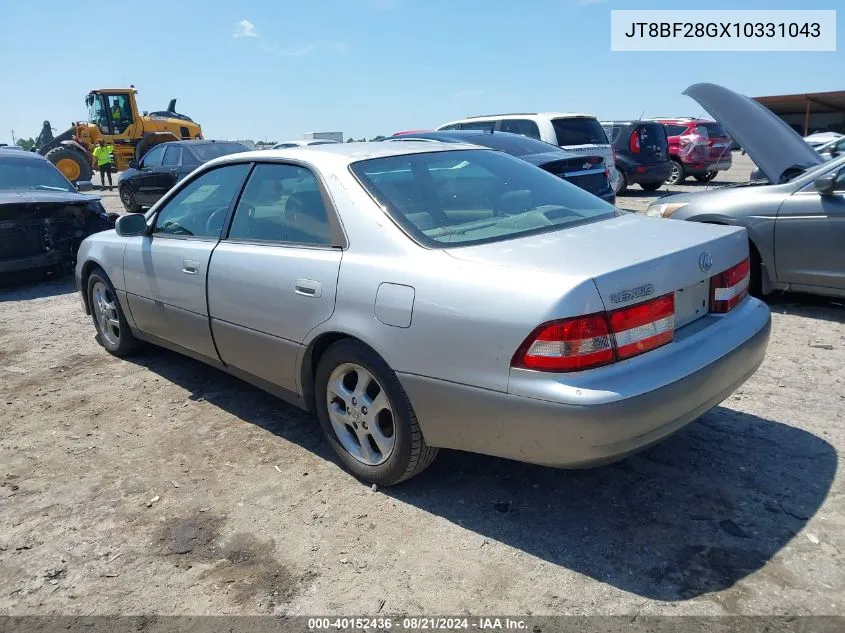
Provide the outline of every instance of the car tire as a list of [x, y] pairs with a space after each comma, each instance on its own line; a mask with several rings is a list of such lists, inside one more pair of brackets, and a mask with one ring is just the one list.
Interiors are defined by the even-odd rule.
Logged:
[[138, 204], [134, 194], [128, 186], [124, 185], [119, 187], [119, 196], [122, 203], [127, 212], [132, 213], [139, 213], [143, 210]]
[[90, 162], [90, 158], [86, 156], [79, 150], [66, 146], [59, 146], [47, 152], [45, 156], [67, 179], [74, 183], [82, 181], [90, 181], [93, 175], [93, 169]]
[[320, 359], [317, 367], [314, 386], [316, 410], [320, 424], [332, 448], [338, 456], [344, 468], [364, 483], [386, 486], [395, 485], [420, 473], [432, 463], [439, 449], [427, 446], [410, 402], [396, 375], [376, 352], [359, 342], [351, 340], [341, 340], [327, 349]]
[[89, 275], [86, 286], [87, 290], [88, 303], [96, 331], [98, 343], [111, 354], [120, 357], [129, 356], [139, 348], [139, 343], [131, 331], [129, 327], [111, 281], [101, 268], [97, 268]]
[[686, 180], [686, 172], [681, 162], [672, 158], [671, 162], [672, 166], [672, 171], [669, 177], [666, 181], [666, 184], [673, 185], [680, 185]]
[[709, 182], [715, 179], [717, 175], [717, 171], [710, 171], [705, 174], [701, 175], [695, 175], [694, 177], [696, 181], [704, 183]]
[[621, 169], [617, 169], [618, 178], [617, 185], [614, 189], [614, 193], [618, 196], [626, 191], [628, 186], [627, 178], [625, 174]]
[[640, 183], [641, 188], [648, 192], [653, 192], [658, 190], [664, 183], [662, 182], [649, 182], [645, 183]]

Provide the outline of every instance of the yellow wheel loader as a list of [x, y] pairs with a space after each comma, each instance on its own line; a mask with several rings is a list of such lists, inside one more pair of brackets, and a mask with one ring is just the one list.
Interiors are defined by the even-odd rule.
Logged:
[[54, 137], [49, 121], [44, 122], [42, 131], [33, 150], [45, 156], [72, 182], [89, 181], [92, 177], [92, 150], [101, 138], [114, 147], [114, 166], [117, 171], [124, 171], [132, 159], [139, 160], [150, 148], [159, 143], [176, 140], [203, 139], [201, 126], [189, 117], [175, 112], [176, 99], [172, 99], [166, 111], [149, 112], [139, 112], [135, 97], [137, 90], [132, 86], [129, 88], [91, 90], [84, 100], [89, 111], [88, 121], [74, 122], [68, 130]]

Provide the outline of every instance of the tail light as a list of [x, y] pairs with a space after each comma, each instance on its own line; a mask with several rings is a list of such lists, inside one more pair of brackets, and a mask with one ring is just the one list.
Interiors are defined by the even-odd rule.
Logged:
[[631, 152], [636, 153], [640, 153], [640, 139], [638, 129], [631, 134], [629, 141], [629, 148]]
[[512, 366], [546, 371], [567, 372], [605, 365], [614, 361], [614, 353], [606, 315], [602, 313], [583, 317], [548, 322], [535, 329], [525, 340], [512, 358]]
[[674, 293], [611, 312], [548, 322], [535, 329], [525, 340], [513, 356], [511, 366], [543, 371], [566, 372], [582, 370], [605, 365], [641, 354], [671, 342], [674, 334]]
[[674, 333], [674, 292], [644, 303], [614, 311], [609, 314], [611, 326], [614, 336], [617, 355], [619, 359], [629, 358], [661, 346], [672, 341]]
[[747, 258], [738, 264], [712, 277], [710, 284], [710, 311], [714, 313], [727, 313], [737, 305], [747, 296], [750, 278], [750, 260]]

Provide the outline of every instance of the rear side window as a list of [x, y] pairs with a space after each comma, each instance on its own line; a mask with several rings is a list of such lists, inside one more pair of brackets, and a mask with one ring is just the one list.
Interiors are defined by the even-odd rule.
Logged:
[[687, 125], [668, 124], [665, 125], [666, 131], [667, 136], [679, 136], [684, 134], [687, 128]]
[[534, 121], [526, 119], [504, 119], [500, 125], [500, 131], [522, 135], [539, 140], [541, 137], [539, 128]]
[[326, 209], [314, 174], [309, 170], [299, 166], [279, 164], [258, 164], [252, 173], [237, 206], [228, 239], [284, 243], [293, 243], [313, 245], [330, 245], [331, 241]]
[[168, 146], [165, 152], [163, 160], [163, 166], [177, 166], [180, 164], [182, 151], [181, 147], [174, 145], [170, 145], [172, 146]]
[[595, 118], [585, 117], [573, 117], [571, 118], [561, 118], [553, 119], [552, 123], [555, 130], [558, 145], [563, 146], [568, 146], [594, 144], [608, 144], [608, 140], [604, 130], [600, 123]]
[[465, 130], [475, 130], [492, 131], [495, 126], [496, 121], [473, 121], [469, 122], [462, 123], [460, 129]]

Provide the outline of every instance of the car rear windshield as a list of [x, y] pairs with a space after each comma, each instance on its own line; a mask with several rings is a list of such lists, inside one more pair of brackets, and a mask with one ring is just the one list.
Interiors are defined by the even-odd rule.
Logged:
[[694, 127], [691, 131], [692, 134], [697, 134], [704, 137], [711, 138], [721, 138], [729, 136], [720, 125], [716, 123], [696, 123]]
[[609, 144], [603, 127], [595, 118], [587, 117], [572, 117], [570, 118], [557, 118], [552, 120], [556, 135], [558, 145], [563, 146], [568, 146], [592, 144]]
[[454, 138], [459, 141], [484, 146], [503, 151], [515, 156], [520, 156], [560, 151], [558, 147], [529, 137], [507, 133], [483, 133], [469, 134]]
[[618, 215], [617, 209], [583, 190], [508, 154], [486, 150], [456, 150], [420, 153], [365, 160], [352, 164], [351, 170], [370, 194], [405, 231], [422, 244], [440, 248], [505, 240], [606, 219]]
[[28, 190], [74, 192], [73, 187], [52, 164], [44, 160], [30, 160], [15, 159], [11, 160], [0, 160], [0, 191], [21, 190]]
[[249, 151], [247, 147], [238, 143], [206, 143], [192, 146], [189, 148], [201, 162], [206, 162], [218, 157], [235, 153]]

